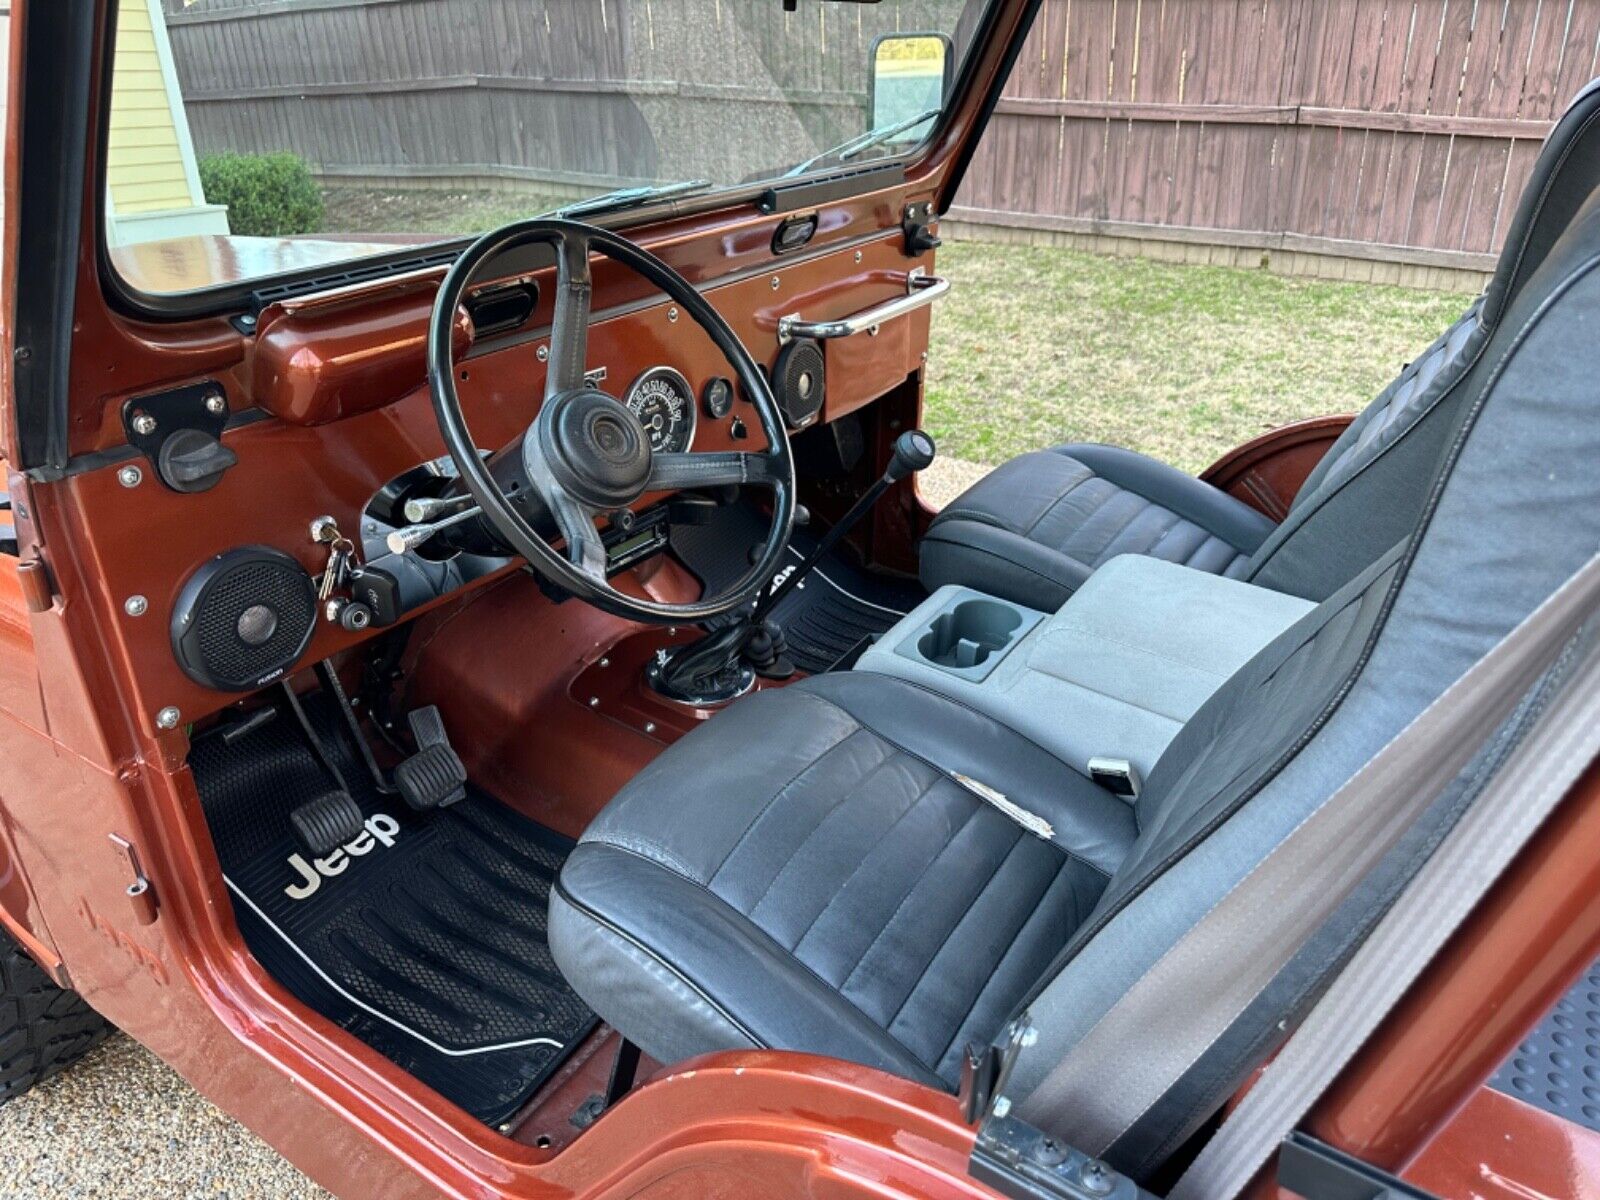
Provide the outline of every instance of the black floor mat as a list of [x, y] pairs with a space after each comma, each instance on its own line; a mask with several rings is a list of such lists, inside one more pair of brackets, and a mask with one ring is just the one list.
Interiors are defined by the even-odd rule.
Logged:
[[288, 710], [230, 747], [215, 735], [197, 741], [190, 762], [245, 940], [264, 969], [304, 1002], [484, 1122], [497, 1125], [511, 1116], [597, 1022], [566, 984], [552, 960], [545, 932], [548, 893], [571, 843], [478, 792], [436, 814], [414, 815], [399, 798], [379, 795], [338, 726], [336, 711], [317, 697], [307, 706], [323, 741], [367, 818], [367, 833], [316, 866], [289, 832], [288, 811], [334, 786]]
[[[864, 569], [836, 547], [806, 580], [780, 602], [771, 617], [783, 631], [793, 660], [801, 670], [814, 674], [828, 669], [863, 638], [880, 636], [926, 597], [926, 592], [913, 580], [890, 577]], [[766, 517], [751, 505], [739, 503], [718, 510], [708, 525], [672, 527], [671, 548], [712, 593], [729, 586], [748, 568], [750, 547], [763, 541], [768, 528]], [[786, 570], [795, 568], [818, 541], [809, 529], [796, 529], [786, 556]]]
[[1545, 1017], [1490, 1080], [1490, 1087], [1596, 1132], [1600, 1132], [1600, 962], [1595, 963]]

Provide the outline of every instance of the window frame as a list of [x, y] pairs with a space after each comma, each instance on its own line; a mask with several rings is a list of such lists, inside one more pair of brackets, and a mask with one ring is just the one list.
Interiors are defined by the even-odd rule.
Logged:
[[[118, 12], [123, 0], [106, 0], [97, 120], [93, 205], [97, 268], [103, 291], [114, 309], [138, 320], [169, 322], [212, 316], [255, 315], [258, 293], [272, 291], [275, 299], [387, 276], [454, 259], [482, 235], [463, 235], [397, 248], [394, 252], [361, 256], [202, 289], [180, 292], [146, 292], [131, 284], [113, 265], [109, 243], [107, 173]], [[668, 219], [756, 205], [776, 185], [822, 186], [859, 177], [860, 186], [830, 193], [826, 203], [836, 203], [883, 188], [887, 171], [909, 174], [925, 162], [956, 118], [973, 102], [978, 62], [1007, 0], [981, 0], [983, 6], [941, 115], [924, 139], [904, 152], [862, 164], [824, 166], [792, 179], [781, 176], [584, 218], [591, 223], [621, 233]], [[961, 174], [993, 108], [987, 97], [979, 96], [980, 120], [953, 161]], [[1017, 36], [1018, 47], [1032, 23], [1029, 19]]]

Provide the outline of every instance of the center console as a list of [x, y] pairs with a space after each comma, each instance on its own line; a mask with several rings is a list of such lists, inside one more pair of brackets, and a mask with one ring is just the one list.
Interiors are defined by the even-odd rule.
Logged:
[[1127, 555], [1108, 561], [1056, 614], [1045, 614], [958, 585], [940, 588], [864, 653], [855, 668], [903, 678], [957, 699], [1019, 731], [1088, 776], [1092, 759], [1126, 762], [1139, 776], [1147, 774], [1173, 737], [1222, 683], [1262, 648], [1315, 606], [1310, 601], [1144, 556]]

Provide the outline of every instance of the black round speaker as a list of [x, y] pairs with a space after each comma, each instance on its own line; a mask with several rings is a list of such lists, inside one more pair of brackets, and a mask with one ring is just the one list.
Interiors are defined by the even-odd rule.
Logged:
[[251, 546], [225, 551], [206, 562], [189, 577], [180, 594], [170, 622], [174, 652], [185, 673], [204, 686], [221, 691], [249, 691], [280, 678], [302, 655], [314, 631], [318, 605], [314, 580], [294, 558], [271, 547]]
[[775, 397], [790, 427], [796, 429], [806, 426], [815, 420], [823, 404], [825, 384], [825, 362], [821, 346], [814, 340], [801, 339], [788, 343], [780, 352], [772, 373], [772, 386]]

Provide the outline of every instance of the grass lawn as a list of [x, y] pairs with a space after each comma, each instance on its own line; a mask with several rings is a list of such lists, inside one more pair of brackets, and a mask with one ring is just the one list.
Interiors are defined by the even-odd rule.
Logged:
[[1469, 305], [1470, 295], [1289, 278], [1258, 271], [1106, 257], [1061, 249], [964, 242], [947, 244], [938, 254], [938, 271], [954, 280], [954, 290], [934, 311], [926, 422], [945, 456], [989, 467], [1028, 450], [1075, 440], [1124, 445], [1197, 473], [1230, 448], [1276, 425], [1310, 416], [1359, 410]]

